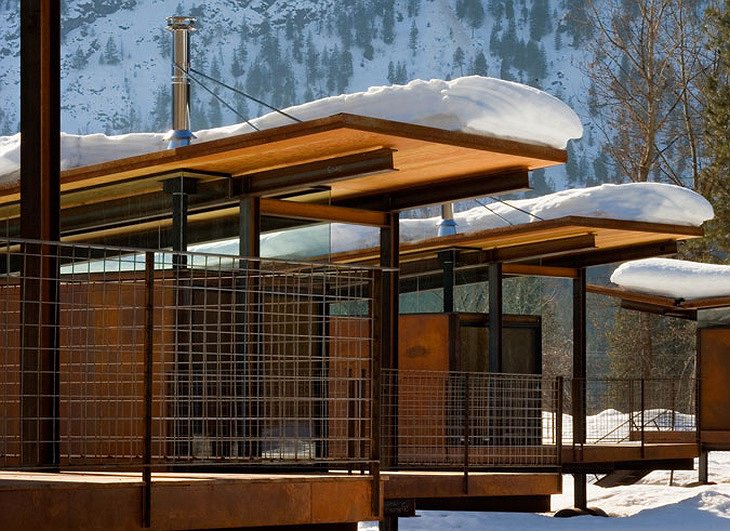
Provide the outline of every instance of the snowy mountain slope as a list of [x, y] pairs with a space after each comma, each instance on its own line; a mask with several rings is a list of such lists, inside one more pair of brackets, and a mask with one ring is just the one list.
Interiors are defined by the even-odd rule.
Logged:
[[[572, 105], [587, 123], [584, 101], [587, 88], [579, 67], [586, 61], [586, 52], [574, 43], [571, 0], [215, 0], [203, 3], [174, 0], [65, 0], [63, 4], [62, 87], [62, 130], [71, 133], [124, 133], [134, 131], [163, 131], [169, 127], [170, 36], [164, 29], [166, 15], [187, 13], [198, 17], [198, 31], [192, 38], [193, 67], [282, 107], [334, 94], [366, 90], [369, 86], [404, 82], [411, 79], [452, 78], [471, 72], [507, 78], [538, 86]], [[13, 134], [18, 128], [18, 1], [0, 1], [0, 104], [0, 134]], [[193, 84], [193, 130], [234, 123], [242, 121], [207, 92]], [[585, 168], [572, 177], [591, 181], [590, 163], [598, 150], [591, 127], [573, 151]], [[246, 117], [261, 115], [259, 106], [206, 82]], [[565, 168], [553, 173], [559, 188], [564, 187]]]

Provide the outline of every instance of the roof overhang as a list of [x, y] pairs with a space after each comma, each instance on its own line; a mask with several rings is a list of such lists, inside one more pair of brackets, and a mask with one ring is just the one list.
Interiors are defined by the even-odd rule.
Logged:
[[[508, 275], [513, 268], [513, 274], [541, 274], [541, 267], [547, 276], [573, 276], [577, 268], [624, 261], [649, 256], [676, 254], [678, 240], [700, 237], [705, 233], [700, 227], [574, 216], [465, 233], [401, 245], [401, 266], [403, 275], [420, 274], [438, 270], [438, 253], [448, 250], [458, 251], [457, 267], [468, 267], [493, 262], [512, 264], [505, 271]], [[343, 263], [376, 263], [379, 256], [377, 248], [336, 254], [332, 260]]]
[[592, 293], [618, 298], [622, 307], [627, 309], [693, 320], [697, 320], [697, 312], [701, 310], [707, 310], [730, 307], [730, 296], [715, 297], [692, 299], [677, 299], [616, 287], [589, 285], [586, 289]]
[[[333, 116], [102, 163], [63, 171], [61, 177], [62, 231], [80, 233], [101, 229], [89, 221], [80, 221], [106, 210], [117, 212], [109, 224], [117, 227], [153, 221], [170, 215], [162, 183], [175, 178], [195, 179], [198, 192], [190, 195], [191, 213], [236, 208], [240, 195], [257, 195], [263, 197], [379, 211], [395, 211], [448, 201], [523, 189], [529, 186], [526, 172], [566, 162], [565, 150], [484, 136], [349, 114], [339, 114]], [[0, 219], [10, 220], [18, 216], [20, 184], [13, 183], [0, 188]]]

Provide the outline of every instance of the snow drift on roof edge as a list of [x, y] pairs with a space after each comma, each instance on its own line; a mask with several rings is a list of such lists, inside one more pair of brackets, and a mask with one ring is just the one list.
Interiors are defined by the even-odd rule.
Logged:
[[730, 266], [694, 262], [676, 259], [656, 258], [650, 258], [623, 263], [615, 270], [610, 279], [614, 283], [625, 289], [677, 299], [688, 300], [713, 297], [730, 296]]
[[[492, 78], [470, 76], [447, 81], [434, 79], [429, 81], [415, 80], [405, 85], [371, 87], [368, 91], [330, 97], [287, 108], [286, 112], [301, 120], [309, 120], [341, 113], [355, 114], [489, 136], [564, 149], [571, 138], [579, 138], [583, 131], [579, 118], [566, 104], [544, 92], [521, 84]], [[128, 135], [108, 136], [102, 134], [82, 135], [61, 134], [62, 170], [165, 149], [162, 133], [133, 133]], [[20, 135], [0, 138], [0, 184], [18, 179]], [[227, 136], [252, 132], [251, 127], [244, 123], [196, 132], [197, 142], [212, 140]], [[265, 129], [292, 123], [288, 118], [273, 112], [250, 121], [258, 128]]]

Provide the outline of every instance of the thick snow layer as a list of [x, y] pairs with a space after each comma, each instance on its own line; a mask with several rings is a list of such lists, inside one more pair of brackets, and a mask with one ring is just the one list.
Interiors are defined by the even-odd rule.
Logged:
[[[579, 118], [566, 104], [544, 92], [525, 85], [492, 78], [469, 76], [448, 81], [438, 80], [415, 80], [405, 85], [371, 87], [368, 91], [325, 98], [285, 109], [287, 113], [301, 120], [309, 120], [341, 113], [355, 114], [490, 136], [565, 149], [569, 139], [581, 137], [583, 129]], [[61, 168], [65, 169], [107, 161], [164, 149], [163, 133], [135, 133], [117, 136], [61, 134]], [[9, 137], [0, 137], [0, 184], [18, 177], [20, 134]], [[251, 132], [252, 128], [246, 123], [196, 132], [197, 142]], [[250, 121], [260, 130], [292, 123], [291, 119], [273, 112]]]
[[674, 298], [687, 300], [710, 297], [730, 296], [730, 266], [700, 263], [675, 259], [651, 258], [628, 262], [621, 265], [613, 273], [610, 280], [614, 283], [625, 289]]
[[[405, 85], [371, 87], [368, 91], [329, 97], [289, 108], [286, 112], [301, 120], [308, 120], [340, 113], [348, 113], [497, 137], [564, 149], [569, 139], [582, 137], [583, 130], [580, 120], [568, 106], [553, 96], [532, 87], [499, 79], [476, 76], [469, 76], [447, 81], [435, 79], [429, 81], [415, 80]], [[222, 129], [228, 134], [250, 132], [249, 125], [239, 125], [199, 132], [200, 140], [220, 137]], [[269, 128], [292, 122], [278, 113], [273, 112], [253, 121], [258, 128]]]
[[[532, 199], [488, 203], [456, 214], [457, 232], [463, 233], [571, 216], [578, 216], [674, 224], [697, 227], [714, 216], [712, 206], [700, 195], [688, 189], [672, 185], [655, 183], [631, 183], [622, 185], [606, 184], [590, 188], [567, 190]], [[309, 257], [373, 247], [379, 243], [377, 230], [351, 225], [333, 224], [328, 227], [318, 226], [262, 235], [261, 252], [266, 257]], [[400, 234], [402, 242], [407, 243], [436, 237], [440, 216], [422, 219], [401, 219]], [[225, 254], [235, 254], [238, 244], [230, 241], [195, 247], [200, 251]]]
[[[653, 472], [635, 485], [610, 488], [603, 488], [590, 484], [588, 488], [589, 506], [601, 507], [613, 518], [581, 517], [569, 519], [552, 518], [551, 514], [484, 513], [431, 511], [418, 511], [418, 518], [403, 518], [398, 521], [401, 530], [435, 530], [458, 529], [500, 531], [550, 531], [604, 529], [627, 531], [660, 529], [664, 531], [730, 530], [730, 452], [712, 452], [710, 456], [710, 480], [716, 484], [699, 486], [693, 485], [697, 480], [697, 471], [675, 471], [670, 485], [670, 473], [665, 471]], [[565, 475], [563, 483], [563, 494], [552, 496], [551, 504], [553, 511], [572, 506], [573, 476]], [[361, 531], [378, 529], [376, 523], [363, 523], [359, 526]]]

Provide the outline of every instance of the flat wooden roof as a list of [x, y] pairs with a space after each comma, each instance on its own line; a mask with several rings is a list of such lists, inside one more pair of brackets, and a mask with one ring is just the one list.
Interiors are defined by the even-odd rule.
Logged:
[[[639, 254], [657, 255], [676, 253], [676, 241], [703, 236], [704, 230], [700, 227], [574, 216], [560, 218], [429, 239], [401, 245], [401, 262], [432, 260], [438, 252], [451, 249], [484, 252], [480, 262], [516, 262], [540, 259], [544, 265], [556, 267], [581, 267], [634, 259]], [[375, 262], [379, 257], [378, 248], [337, 254], [332, 259], [340, 263]]]
[[[337, 157], [364, 153], [385, 148], [393, 151], [395, 170], [378, 175], [358, 176], [332, 182], [325, 172], [311, 183], [331, 186], [331, 199], [338, 199], [377, 194], [467, 176], [490, 176], [513, 170], [532, 170], [566, 162], [567, 156], [564, 150], [484, 136], [349, 114], [340, 114], [332, 116], [195, 144], [182, 148], [167, 150], [66, 170], [61, 173], [61, 194], [102, 186], [113, 186], [116, 192], [105, 193], [104, 197], [132, 195], [160, 187], [159, 181], [177, 171], [187, 171], [198, 175], [204, 181], [222, 177], [243, 179], [259, 172]], [[0, 186], [0, 205], [19, 201], [19, 182]], [[94, 200], [98, 194], [84, 200]]]

